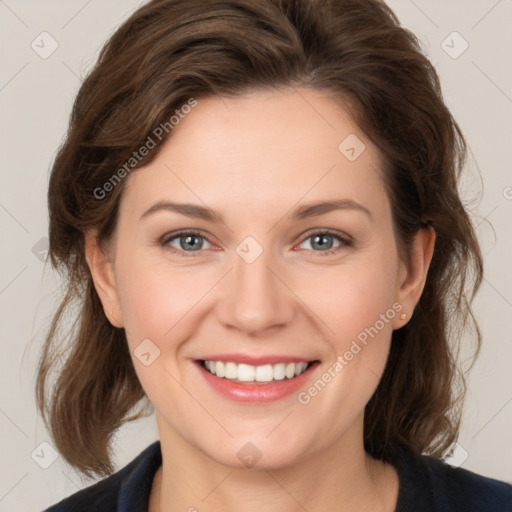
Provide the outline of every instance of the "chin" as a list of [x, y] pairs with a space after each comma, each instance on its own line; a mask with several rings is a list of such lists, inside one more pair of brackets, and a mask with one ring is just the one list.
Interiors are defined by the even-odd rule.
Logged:
[[298, 463], [303, 458], [306, 448], [299, 445], [296, 439], [291, 436], [287, 436], [289, 443], [284, 443], [280, 440], [270, 440], [263, 435], [259, 438], [253, 435], [240, 438], [230, 439], [228, 443], [219, 444], [217, 450], [211, 446], [204, 446], [202, 451], [211, 459], [217, 463], [237, 469], [273, 470], [286, 468]]

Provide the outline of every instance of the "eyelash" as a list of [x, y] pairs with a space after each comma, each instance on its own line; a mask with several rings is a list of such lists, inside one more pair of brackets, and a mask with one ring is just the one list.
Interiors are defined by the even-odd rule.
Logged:
[[[199, 237], [205, 239], [211, 244], [212, 242], [200, 232], [196, 231], [182, 231], [165, 235], [160, 240], [160, 245], [175, 254], [186, 257], [198, 257], [204, 250], [193, 251], [192, 252], [180, 250], [168, 245], [173, 240], [183, 236], [190, 235]], [[308, 239], [316, 235], [326, 234], [335, 238], [342, 243], [338, 247], [324, 251], [318, 251], [308, 250], [319, 254], [320, 257], [337, 254], [341, 249], [353, 246], [353, 240], [343, 237], [336, 231], [327, 229], [310, 232], [302, 239], [301, 244]]]

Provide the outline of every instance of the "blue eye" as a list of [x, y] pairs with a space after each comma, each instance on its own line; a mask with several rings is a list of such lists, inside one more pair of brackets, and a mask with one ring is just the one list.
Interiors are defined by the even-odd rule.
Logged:
[[[183, 231], [185, 232], [172, 233], [163, 237], [160, 242], [161, 246], [167, 248], [170, 252], [186, 257], [199, 257], [204, 247], [203, 241], [210, 243], [206, 237], [199, 232], [191, 231]], [[312, 239], [311, 246], [322, 249], [320, 250], [309, 249], [320, 256], [333, 255], [345, 248], [353, 246], [353, 241], [348, 237], [344, 237], [334, 231], [328, 229], [324, 229], [308, 234], [301, 243], [301, 245], [307, 240]], [[333, 248], [333, 244], [328, 240], [335, 239], [339, 242], [338, 246]], [[178, 241], [178, 247], [171, 245], [173, 241]]]
[[[344, 248], [352, 246], [353, 242], [348, 238], [343, 237], [336, 233], [330, 230], [325, 230], [321, 231], [317, 231], [308, 235], [302, 243], [311, 239], [310, 245], [320, 247], [322, 251], [313, 251], [316, 252], [320, 252], [322, 256], [335, 254]], [[329, 242], [329, 239], [336, 239], [341, 243], [336, 247], [332, 248], [332, 242]]]
[[[198, 252], [203, 248], [203, 244], [202, 240], [208, 240], [198, 232], [181, 232], [167, 237], [162, 241], [162, 245], [170, 249], [174, 253], [178, 254], [192, 252]], [[176, 239], [180, 247], [176, 248], [169, 244]], [[197, 256], [194, 254], [185, 254], [185, 256]], [[187, 250], [191, 248], [191, 251]]]

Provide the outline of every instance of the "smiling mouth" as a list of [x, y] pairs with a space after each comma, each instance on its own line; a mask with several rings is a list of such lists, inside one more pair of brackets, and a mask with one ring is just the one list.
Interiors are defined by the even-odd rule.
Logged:
[[307, 371], [313, 366], [319, 363], [319, 361], [281, 363], [256, 366], [242, 363], [238, 364], [234, 362], [203, 360], [198, 360], [199, 364], [208, 372], [216, 377], [229, 380], [233, 382], [244, 384], [259, 384], [270, 383], [293, 379], [301, 375]]

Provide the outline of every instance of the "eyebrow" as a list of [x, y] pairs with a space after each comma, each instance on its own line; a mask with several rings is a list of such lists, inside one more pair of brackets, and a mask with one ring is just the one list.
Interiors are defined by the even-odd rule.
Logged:
[[[351, 199], [345, 198], [320, 201], [304, 204], [292, 211], [291, 215], [291, 219], [295, 221], [318, 216], [337, 210], [353, 210], [363, 212], [373, 221], [373, 216], [369, 209]], [[159, 211], [168, 211], [177, 213], [188, 217], [200, 219], [215, 223], [225, 223], [222, 215], [209, 208], [194, 204], [188, 203], [180, 203], [165, 201], [159, 201], [144, 212], [140, 218], [141, 220]]]

